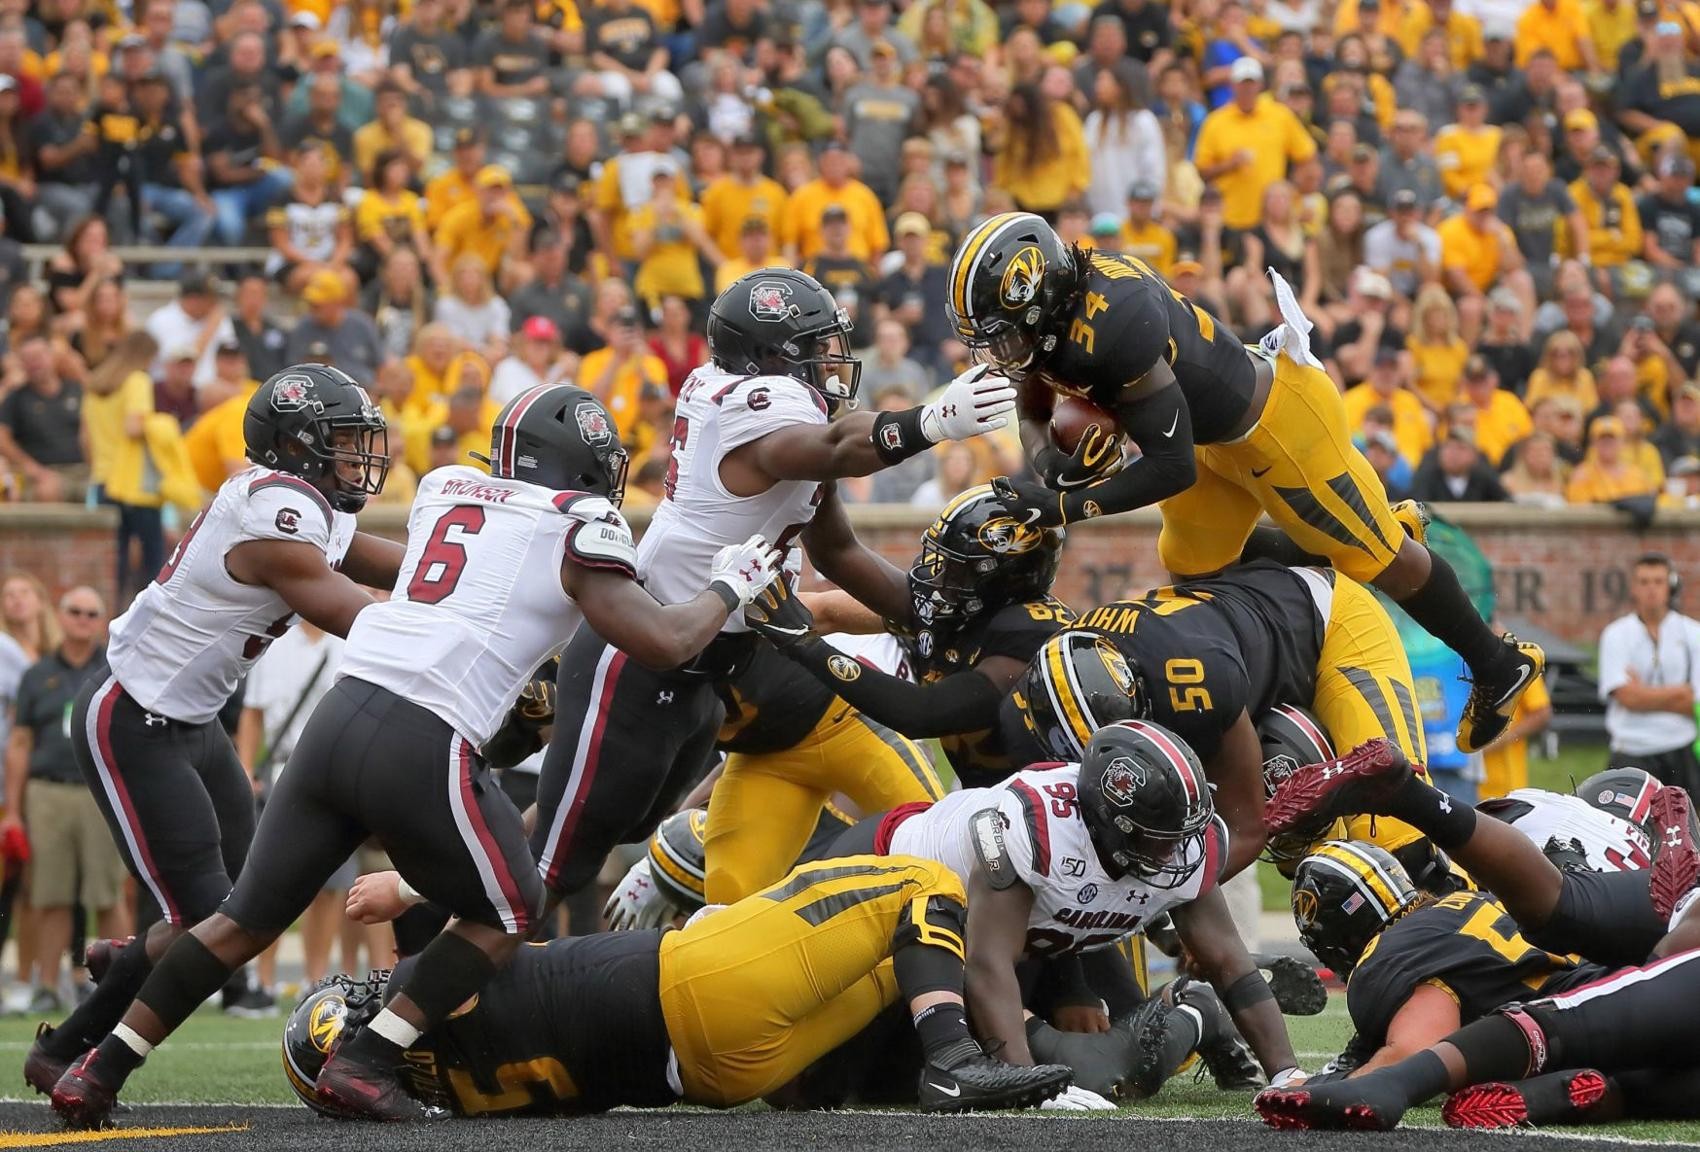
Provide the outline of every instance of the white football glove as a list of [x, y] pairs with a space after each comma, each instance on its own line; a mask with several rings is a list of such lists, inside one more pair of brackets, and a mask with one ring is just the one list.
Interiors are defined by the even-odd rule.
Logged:
[[1066, 1111], [1089, 1111], [1116, 1110], [1117, 1106], [1114, 1102], [1088, 1089], [1075, 1085], [1058, 1095], [1042, 1102], [1039, 1106], [1041, 1110]]
[[612, 931], [637, 930], [658, 928], [674, 919], [680, 912], [660, 891], [653, 881], [648, 856], [644, 855], [631, 867], [615, 888], [603, 911]]
[[711, 583], [726, 585], [741, 607], [746, 607], [781, 574], [782, 554], [757, 533], [740, 545], [728, 545], [717, 552], [711, 567]]
[[990, 365], [976, 364], [956, 377], [937, 398], [924, 406], [920, 421], [921, 434], [932, 443], [972, 438], [1007, 426], [1015, 407], [1017, 392], [1011, 381], [1004, 376], [992, 374]]
[[1279, 1089], [1297, 1086], [1304, 1083], [1309, 1077], [1309, 1073], [1299, 1067], [1291, 1067], [1277, 1072], [1269, 1081], [1270, 1087]]

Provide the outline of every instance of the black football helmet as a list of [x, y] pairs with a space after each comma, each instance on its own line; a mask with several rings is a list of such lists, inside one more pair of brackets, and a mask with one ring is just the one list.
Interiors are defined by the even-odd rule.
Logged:
[[342, 973], [323, 979], [306, 992], [286, 1020], [282, 1041], [282, 1061], [288, 1083], [299, 1099], [316, 1113], [336, 1117], [316, 1100], [316, 1079], [340, 1040], [371, 1021], [383, 1006], [383, 994], [389, 978], [388, 970], [378, 970], [361, 981]]
[[1594, 774], [1576, 786], [1575, 794], [1590, 806], [1636, 825], [1655, 838], [1649, 811], [1652, 800], [1664, 786], [1647, 771], [1634, 767], [1609, 768]]
[[648, 850], [651, 876], [658, 890], [680, 911], [691, 914], [706, 905], [705, 886], [706, 857], [704, 848], [707, 811], [701, 807], [675, 813], [662, 822], [650, 839]]
[[764, 269], [744, 275], [720, 294], [711, 307], [707, 324], [707, 340], [713, 363], [724, 371], [737, 374], [789, 376], [801, 380], [820, 394], [830, 415], [855, 406], [862, 365], [849, 349], [853, 324], [829, 291], [807, 273], [789, 269]]
[[1093, 733], [1118, 720], [1148, 718], [1152, 711], [1142, 672], [1108, 638], [1096, 633], [1073, 629], [1052, 636], [1035, 655], [1014, 692], [1026, 726], [1046, 754], [1060, 761], [1079, 762]]
[[933, 524], [924, 532], [920, 552], [911, 567], [909, 579], [915, 626], [923, 628], [960, 623], [1009, 604], [1040, 598], [1048, 594], [1057, 574], [1064, 535], [1062, 529], [1026, 527], [1007, 515], [989, 485], [979, 485], [962, 492], [947, 504]]
[[493, 476], [524, 481], [555, 490], [583, 492], [603, 496], [617, 506], [622, 502], [629, 460], [614, 423], [603, 406], [588, 391], [569, 384], [547, 384], [526, 391], [506, 404], [492, 428], [490, 456], [486, 460]]
[[[1271, 798], [1279, 786], [1300, 768], [1334, 759], [1336, 755], [1330, 740], [1317, 717], [1298, 705], [1279, 704], [1257, 719], [1256, 728], [1263, 750], [1263, 776], [1266, 798]], [[1269, 836], [1263, 855], [1288, 877], [1326, 827], [1321, 827], [1287, 832]]]
[[1106, 870], [1119, 877], [1132, 876], [1157, 889], [1181, 887], [1206, 862], [1205, 835], [1214, 817], [1213, 803], [1202, 766], [1191, 748], [1176, 734], [1148, 720], [1126, 720], [1106, 726], [1091, 737], [1080, 762], [1078, 793], [1083, 822]]
[[949, 272], [948, 306], [958, 339], [1003, 370], [1020, 370], [1055, 348], [1065, 321], [1065, 308], [1076, 291], [1080, 275], [1077, 255], [1039, 215], [1024, 212], [1007, 212], [993, 216], [970, 231], [954, 257]]
[[1368, 843], [1352, 841], [1329, 841], [1301, 860], [1294, 878], [1290, 902], [1301, 941], [1341, 978], [1350, 973], [1374, 939], [1389, 925], [1417, 904], [1420, 897], [1403, 866], [1389, 852]]
[[381, 492], [390, 464], [386, 421], [364, 388], [343, 370], [322, 364], [298, 364], [283, 369], [262, 384], [248, 403], [243, 426], [246, 455], [252, 462], [305, 479], [323, 493], [334, 509], [352, 514], [363, 508], [368, 498]]

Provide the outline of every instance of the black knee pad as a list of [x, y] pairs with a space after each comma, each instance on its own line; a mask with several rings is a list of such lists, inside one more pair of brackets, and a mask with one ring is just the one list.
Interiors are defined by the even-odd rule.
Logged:
[[464, 936], [454, 932], [442, 932], [420, 955], [413, 970], [399, 991], [409, 998], [431, 1025], [439, 1023], [481, 988], [495, 972], [495, 963], [486, 952]]
[[173, 943], [149, 975], [137, 996], [137, 1001], [150, 1009], [169, 1028], [174, 1029], [190, 1016], [207, 998], [219, 991], [233, 969], [216, 956], [193, 933], [186, 933]]
[[948, 991], [960, 995], [963, 990], [964, 937], [966, 921], [966, 907], [954, 898], [934, 896], [925, 901], [918, 919], [914, 911], [920, 901], [911, 901], [903, 909], [892, 943], [894, 970], [902, 994], [907, 1000], [929, 992]]

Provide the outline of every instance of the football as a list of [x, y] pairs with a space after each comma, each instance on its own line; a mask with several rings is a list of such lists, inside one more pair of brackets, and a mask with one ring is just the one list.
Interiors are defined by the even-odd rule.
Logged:
[[1067, 453], [1073, 453], [1090, 427], [1097, 424], [1104, 431], [1114, 430], [1117, 426], [1116, 416], [1097, 405], [1083, 398], [1064, 397], [1054, 405], [1049, 427], [1050, 438], [1056, 447]]

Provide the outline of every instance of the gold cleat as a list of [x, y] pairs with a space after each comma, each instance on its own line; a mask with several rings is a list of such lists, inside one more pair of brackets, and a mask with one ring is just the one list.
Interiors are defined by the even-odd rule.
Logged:
[[1506, 664], [1504, 672], [1493, 680], [1479, 679], [1473, 681], [1469, 697], [1457, 729], [1457, 747], [1461, 752], [1472, 753], [1487, 747], [1504, 732], [1512, 717], [1518, 700], [1532, 683], [1544, 674], [1545, 654], [1539, 645], [1519, 640], [1509, 632], [1501, 636], [1504, 643], [1515, 650], [1515, 658]]

